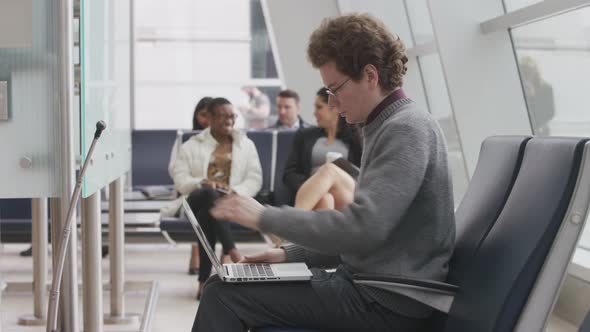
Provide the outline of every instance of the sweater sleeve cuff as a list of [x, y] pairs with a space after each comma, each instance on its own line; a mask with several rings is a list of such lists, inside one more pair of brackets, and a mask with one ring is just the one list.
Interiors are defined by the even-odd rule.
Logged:
[[292, 244], [288, 244], [290, 245], [281, 246], [282, 249], [285, 250], [286, 256], [286, 262], [305, 262], [306, 252], [304, 248], [300, 246]]

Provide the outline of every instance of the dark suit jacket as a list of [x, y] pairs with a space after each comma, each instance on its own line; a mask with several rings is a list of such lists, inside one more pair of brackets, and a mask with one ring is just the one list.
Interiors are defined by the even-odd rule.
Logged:
[[[321, 137], [325, 137], [326, 133], [323, 128], [316, 127], [304, 128], [298, 130], [295, 135], [291, 151], [285, 167], [283, 181], [294, 195], [299, 188], [311, 175], [312, 166], [311, 163], [311, 156], [314, 144]], [[347, 144], [349, 148], [348, 159], [353, 165], [360, 166], [361, 152], [361, 147], [354, 148]]]
[[[299, 126], [298, 130], [299, 129], [304, 128], [308, 128], [312, 127], [312, 125], [305, 121], [303, 119], [301, 116], [298, 116]], [[268, 129], [279, 129], [279, 128], [281, 125], [280, 121], [278, 119], [277, 121], [274, 125], [269, 127]]]

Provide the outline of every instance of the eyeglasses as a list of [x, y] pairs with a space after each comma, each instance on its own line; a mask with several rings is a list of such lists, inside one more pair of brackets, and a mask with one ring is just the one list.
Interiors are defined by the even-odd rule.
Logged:
[[235, 113], [219, 113], [215, 112], [213, 115], [218, 118], [225, 119], [235, 120], [237, 116]]
[[347, 79], [335, 88], [333, 89], [326, 88], [326, 92], [329, 96], [333, 97], [337, 97], [337, 94], [338, 92], [347, 82], [351, 80], [350, 76], [348, 79]]

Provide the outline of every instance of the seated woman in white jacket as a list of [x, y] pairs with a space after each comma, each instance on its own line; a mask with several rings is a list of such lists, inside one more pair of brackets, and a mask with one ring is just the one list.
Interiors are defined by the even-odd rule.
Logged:
[[[233, 128], [235, 123], [235, 115], [232, 104], [226, 98], [215, 98], [210, 103], [208, 108], [210, 127], [193, 137], [183, 144], [180, 150], [174, 167], [173, 178], [176, 190], [184, 196], [188, 196], [187, 200], [202, 227], [211, 246], [214, 247], [218, 237], [223, 246], [223, 253], [230, 256], [235, 263], [240, 260], [241, 256], [237, 250], [227, 221], [217, 221], [209, 214], [209, 210], [220, 195], [215, 189], [219, 188], [242, 195], [255, 196], [262, 186], [262, 171], [257, 151], [253, 142], [242, 132]], [[204, 284], [211, 272], [211, 263], [204, 251], [200, 246], [199, 290], [196, 297], [199, 299]]]

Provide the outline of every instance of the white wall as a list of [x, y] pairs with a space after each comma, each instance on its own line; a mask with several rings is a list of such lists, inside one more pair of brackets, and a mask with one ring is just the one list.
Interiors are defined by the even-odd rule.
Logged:
[[320, 24], [323, 18], [339, 15], [337, 0], [301, 0], [295, 1], [273, 0], [263, 0], [263, 9], [265, 5], [270, 23], [267, 27], [272, 38], [273, 34], [278, 51], [275, 57], [279, 59], [280, 66], [279, 73], [282, 77], [285, 86], [298, 92], [301, 98], [302, 116], [311, 123], [315, 123], [313, 116], [313, 101], [317, 90], [323, 86], [319, 72], [308, 62], [306, 52], [310, 35]]
[[135, 124], [137, 129], [166, 128], [190, 128], [193, 109], [199, 99], [206, 95], [216, 97], [226, 97], [235, 104], [240, 103], [243, 97], [240, 88], [250, 81], [250, 2], [241, 0], [173, 0], [169, 1], [149, 0], [136, 0], [136, 104]]

